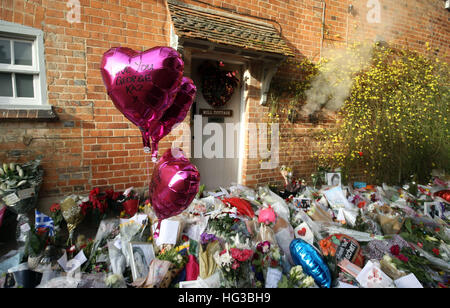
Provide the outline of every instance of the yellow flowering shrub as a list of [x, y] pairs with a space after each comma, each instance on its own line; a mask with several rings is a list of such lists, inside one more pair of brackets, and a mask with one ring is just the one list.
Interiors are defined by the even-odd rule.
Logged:
[[338, 114], [340, 119], [335, 129], [323, 131], [318, 138], [323, 146], [322, 152], [315, 155], [322, 165], [340, 167], [347, 173], [360, 169], [364, 170], [368, 181], [376, 183], [400, 184], [414, 174], [419, 181], [426, 181], [434, 168], [450, 169], [449, 107], [450, 95], [450, 77], [448, 64], [430, 55], [422, 55], [412, 51], [375, 46], [371, 65], [355, 75], [350, 95]]

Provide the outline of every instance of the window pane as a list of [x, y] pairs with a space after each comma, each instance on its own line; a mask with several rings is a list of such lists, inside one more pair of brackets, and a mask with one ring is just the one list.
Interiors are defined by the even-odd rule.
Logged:
[[14, 64], [19, 65], [27, 65], [32, 66], [32, 43], [24, 42], [14, 42], [14, 55], [15, 59]]
[[0, 96], [8, 97], [12, 97], [13, 96], [12, 85], [12, 74], [10, 73], [0, 73]]
[[16, 89], [17, 97], [32, 98], [34, 98], [33, 76], [34, 75], [16, 74], [15, 74], [16, 82]]
[[0, 63], [9, 64], [11, 64], [11, 52], [10, 41], [8, 40], [0, 40]]

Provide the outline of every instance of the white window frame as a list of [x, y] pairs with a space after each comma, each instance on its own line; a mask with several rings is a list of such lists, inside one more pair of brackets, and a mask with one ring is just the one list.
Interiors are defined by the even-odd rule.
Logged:
[[[43, 31], [38, 29], [0, 20], [0, 38], [10, 39], [12, 43], [14, 41], [32, 42], [32, 56], [33, 66], [6, 64], [0, 63], [0, 72], [10, 73], [29, 74], [33, 74], [34, 98], [0, 97], [0, 109], [16, 109], [51, 110], [51, 105], [48, 104], [47, 95], [47, 89], [46, 74]], [[15, 78], [12, 78], [13, 93], [15, 93]], [[12, 59], [15, 54], [11, 54]], [[13, 45], [10, 49], [14, 50]]]

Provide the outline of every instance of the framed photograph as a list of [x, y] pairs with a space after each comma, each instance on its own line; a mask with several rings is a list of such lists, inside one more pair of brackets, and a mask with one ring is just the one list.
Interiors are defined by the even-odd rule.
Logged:
[[425, 202], [424, 205], [424, 213], [425, 215], [430, 217], [430, 218], [434, 219], [436, 216], [441, 218], [443, 215], [442, 207], [441, 207], [439, 202]]
[[341, 186], [341, 174], [339, 173], [327, 173], [326, 175], [327, 181], [327, 185], [330, 186]]
[[155, 259], [155, 255], [152, 243], [136, 242], [129, 242], [129, 250], [131, 258], [130, 263], [132, 273], [133, 281], [135, 281], [140, 278], [145, 278], [148, 276], [150, 264], [153, 259]]
[[306, 209], [306, 210], [310, 208], [311, 206], [312, 200], [308, 198], [297, 198], [296, 200], [295, 198], [295, 203], [298, 208]]

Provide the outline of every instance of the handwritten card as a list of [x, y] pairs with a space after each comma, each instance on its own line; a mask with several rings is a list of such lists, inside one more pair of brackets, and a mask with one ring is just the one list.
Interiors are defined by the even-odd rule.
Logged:
[[294, 233], [295, 237], [298, 238], [299, 238], [305, 241], [311, 245], [314, 245], [314, 235], [307, 223], [303, 223], [301, 224], [295, 228]]
[[356, 278], [362, 287], [367, 288], [390, 288], [394, 287], [392, 279], [385, 274], [376, 264], [371, 261], [368, 261], [365, 267], [361, 271]]
[[423, 288], [423, 287], [414, 274], [413, 275], [412, 273], [408, 275], [400, 278], [394, 281], [395, 284], [397, 288]]
[[278, 286], [278, 284], [282, 277], [282, 273], [279, 269], [275, 268], [268, 268], [265, 287], [268, 288], [277, 288]]
[[345, 196], [343, 191], [341, 187], [339, 186], [332, 188], [324, 191], [323, 193], [331, 207], [332, 208], [336, 210], [340, 208], [352, 209], [355, 207], [350, 204]]
[[159, 246], [165, 244], [176, 245], [177, 237], [178, 237], [179, 225], [180, 225], [179, 221], [178, 221], [166, 219], [161, 222], [161, 224], [159, 236], [156, 241], [156, 244]]
[[35, 188], [33, 187], [30, 188], [18, 191], [17, 194], [18, 194], [18, 198], [20, 198], [20, 200], [24, 200], [33, 197], [35, 194]]
[[6, 205], [11, 206], [20, 201], [20, 198], [14, 193], [13, 193], [3, 198], [3, 202], [4, 201]]
[[21, 232], [25, 233], [31, 230], [31, 228], [29, 224], [27, 223], [26, 223], [20, 226], [20, 228]]
[[81, 267], [81, 265], [85, 263], [87, 260], [86, 255], [85, 257], [84, 253], [82, 249], [74, 258], [68, 261], [66, 252], [64, 252], [64, 255], [57, 261], [60, 266], [62, 267], [65, 272], [70, 273]]

